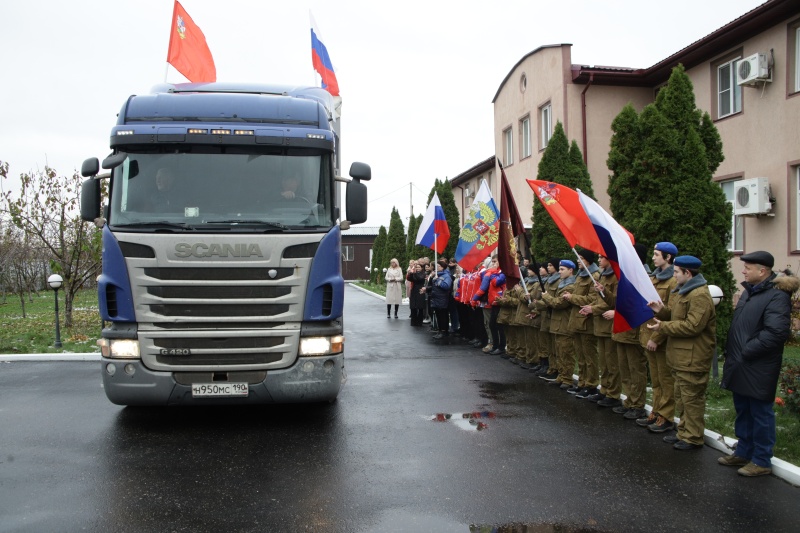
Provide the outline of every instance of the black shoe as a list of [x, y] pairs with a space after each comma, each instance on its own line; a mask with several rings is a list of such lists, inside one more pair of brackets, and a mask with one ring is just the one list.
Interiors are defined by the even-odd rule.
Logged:
[[599, 393], [596, 387], [591, 387], [593, 388], [585, 388], [576, 394], [576, 398], [581, 399], [585, 399], [592, 395]]
[[617, 407], [622, 405], [621, 401], [618, 399], [607, 397], [597, 402], [598, 407]]
[[505, 358], [511, 363], [516, 365], [520, 365], [521, 363], [521, 361], [515, 357], [503, 357]]
[[649, 415], [638, 418], [635, 422], [638, 426], [646, 428], [650, 425], [655, 423], [658, 417], [658, 414], [652, 411]]
[[613, 413], [622, 415], [626, 415], [631, 409], [621, 405], [618, 406], [613, 408], [612, 411]]
[[387, 315], [387, 319], [390, 319], [391, 317], [391, 315]]
[[591, 395], [586, 398], [589, 402], [597, 403], [605, 398], [604, 394], [598, 392], [598, 393]]
[[490, 355], [503, 355], [506, 353], [505, 350], [504, 350], [500, 348], [496, 348], [491, 351], [487, 353]]
[[398, 319], [398, 316], [396, 315], [393, 317], [396, 319]]
[[444, 338], [445, 336], [444, 334], [440, 333], [438, 334], [437, 334], [432, 337], [434, 341], [435, 340], [440, 340]]
[[625, 419], [632, 420], [637, 420], [642, 418], [646, 419], [648, 414], [646, 410], [642, 408], [631, 408], [623, 415]]
[[556, 381], [558, 377], [558, 373], [556, 372], [552, 372], [538, 376], [539, 378], [551, 383], [556, 382]]
[[558, 386], [560, 389], [562, 385], [566, 387], [564, 388], [569, 388], [570, 384], [565, 384], [558, 380], [557, 376], [554, 380], [548, 382], [549, 385], [553, 385]]
[[699, 449], [704, 446], [701, 444], [693, 444], [686, 442], [682, 440], [679, 440], [673, 444], [673, 449], [682, 451]]
[[659, 416], [655, 423], [651, 424], [647, 426], [649, 431], [656, 433], [662, 433], [674, 429], [674, 423], [667, 420], [663, 417]]
[[567, 393], [572, 394], [576, 394], [582, 390], [582, 389], [576, 386], [572, 386], [566, 389], [566, 391]]
[[519, 365], [520, 368], [524, 370], [531, 370], [532, 367], [527, 363], [525, 362], [520, 362]]
[[670, 444], [674, 444], [678, 442], [679, 440], [677, 436], [675, 435], [667, 435], [662, 438], [663, 442]]

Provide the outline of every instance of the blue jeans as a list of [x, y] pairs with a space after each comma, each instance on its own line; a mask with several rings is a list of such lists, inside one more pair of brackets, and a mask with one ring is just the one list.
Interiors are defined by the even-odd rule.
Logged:
[[735, 433], [739, 440], [735, 450], [735, 455], [749, 460], [760, 467], [771, 468], [771, 460], [776, 439], [776, 430], [775, 415], [772, 401], [762, 401], [733, 392], [733, 401], [736, 412]]

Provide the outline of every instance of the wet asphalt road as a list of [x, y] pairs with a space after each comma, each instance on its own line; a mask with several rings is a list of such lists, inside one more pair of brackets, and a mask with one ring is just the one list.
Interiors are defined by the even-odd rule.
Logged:
[[555, 389], [499, 357], [485, 356], [461, 343], [435, 344], [427, 328], [410, 328], [406, 307], [399, 320], [385, 319], [383, 302], [348, 287], [345, 315], [348, 381], [335, 404], [238, 408], [121, 408], [105, 400], [97, 363], [0, 363], [0, 531], [172, 531], [457, 532], [484, 531], [515, 531], [798, 531], [800, 490], [774, 477], [746, 479], [715, 462], [721, 454], [710, 448], [689, 452], [676, 452], [654, 435], [615, 415]]

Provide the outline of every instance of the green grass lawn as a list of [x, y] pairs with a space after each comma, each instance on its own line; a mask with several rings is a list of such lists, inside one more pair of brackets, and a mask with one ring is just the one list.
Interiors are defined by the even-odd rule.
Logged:
[[22, 318], [22, 308], [18, 296], [9, 294], [5, 304], [0, 303], [0, 353], [9, 354], [75, 352], [99, 352], [96, 342], [100, 337], [102, 324], [99, 316], [97, 294], [96, 290], [85, 290], [78, 293], [73, 303], [73, 327], [68, 329], [64, 327], [64, 305], [63, 292], [59, 291], [59, 308], [62, 348], [57, 350], [53, 345], [55, 341], [55, 322], [54, 295], [52, 291], [41, 291], [39, 296], [33, 295], [32, 301], [26, 299], [25, 309], [26, 317]]

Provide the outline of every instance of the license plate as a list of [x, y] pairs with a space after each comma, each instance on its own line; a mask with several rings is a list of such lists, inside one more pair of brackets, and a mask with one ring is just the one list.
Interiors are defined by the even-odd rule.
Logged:
[[249, 392], [248, 383], [219, 383], [214, 383], [192, 384], [192, 397], [247, 397]]

